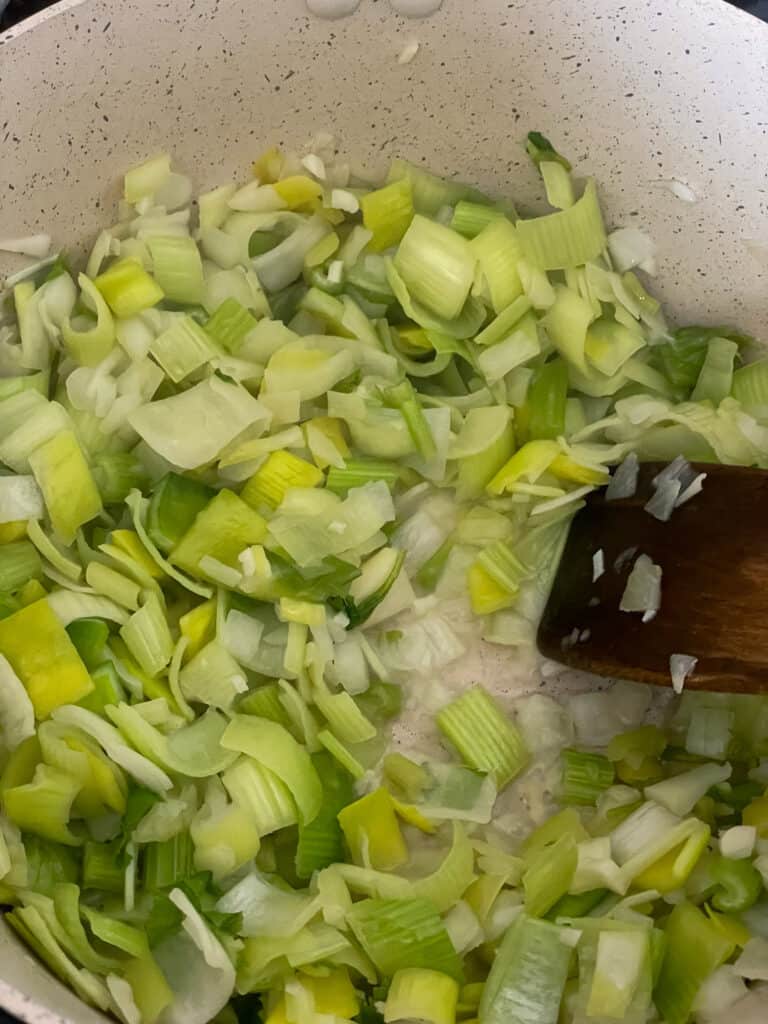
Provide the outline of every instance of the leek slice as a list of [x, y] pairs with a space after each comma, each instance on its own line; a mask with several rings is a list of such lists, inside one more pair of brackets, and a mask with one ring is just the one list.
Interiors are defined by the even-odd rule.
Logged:
[[556, 270], [577, 267], [597, 258], [605, 248], [607, 240], [594, 181], [589, 178], [582, 196], [569, 208], [543, 217], [518, 220], [516, 227], [520, 244], [527, 259], [545, 270]]

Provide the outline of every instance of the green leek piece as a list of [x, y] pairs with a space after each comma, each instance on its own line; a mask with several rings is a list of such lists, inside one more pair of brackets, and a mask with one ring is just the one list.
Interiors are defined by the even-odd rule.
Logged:
[[122, 503], [133, 488], [144, 488], [148, 482], [146, 472], [141, 462], [133, 453], [123, 452], [103, 452], [94, 454], [92, 461], [92, 473], [104, 505]]
[[572, 167], [569, 161], [557, 151], [549, 140], [540, 132], [532, 131], [528, 133], [525, 147], [528, 154], [535, 164], [539, 165], [543, 162], [557, 162], [567, 171], [571, 171]]
[[558, 900], [545, 916], [549, 920], [554, 922], [562, 918], [576, 918], [585, 917], [601, 903], [608, 894], [608, 889], [595, 889], [576, 895], [567, 894]]
[[111, 917], [85, 904], [81, 904], [80, 912], [87, 922], [93, 935], [101, 941], [133, 957], [140, 957], [148, 952], [147, 936], [139, 929], [120, 920]]
[[600, 794], [614, 783], [615, 774], [612, 762], [602, 755], [567, 749], [562, 752], [563, 767], [562, 798], [565, 803], [589, 806], [594, 805]]
[[122, 974], [131, 987], [134, 999], [143, 1024], [155, 1024], [164, 1010], [172, 1004], [174, 995], [163, 973], [151, 955], [147, 955], [129, 960], [123, 969]]
[[[741, 334], [728, 327], [704, 327], [692, 325], [677, 329], [673, 334], [671, 342], [658, 346], [654, 353], [658, 361], [659, 366], [675, 388], [687, 394], [693, 389], [700, 374], [707, 354], [709, 342], [714, 338], [723, 338], [734, 342], [740, 347], [750, 342], [749, 336]], [[744, 372], [740, 369], [735, 376]]]
[[457, 500], [464, 501], [479, 498], [492, 478], [513, 454], [515, 441], [514, 427], [510, 409], [500, 406], [491, 406], [483, 408], [469, 409], [462, 429], [451, 450], [451, 457], [458, 459], [458, 480], [456, 488]]
[[189, 831], [184, 831], [163, 842], [153, 842], [146, 845], [144, 853], [144, 885], [150, 891], [154, 891], [171, 888], [184, 882], [194, 873], [194, 847]]
[[10, 820], [24, 831], [28, 831], [47, 839], [70, 846], [80, 845], [81, 839], [68, 828], [72, 806], [81, 788], [80, 781], [65, 773], [43, 764], [38, 764], [31, 782], [4, 790], [3, 797], [5, 812]]
[[91, 889], [114, 893], [122, 893], [124, 884], [125, 869], [120, 852], [114, 843], [99, 843], [87, 841], [83, 848], [82, 875], [82, 885], [84, 889]]
[[317, 734], [317, 740], [327, 753], [331, 755], [339, 766], [343, 768], [355, 781], [361, 780], [365, 774], [365, 769], [349, 750], [327, 729], [320, 729]]
[[380, 189], [371, 192], [360, 198], [360, 204], [364, 227], [373, 234], [368, 246], [371, 252], [380, 252], [399, 244], [414, 218], [413, 190], [409, 179], [405, 177]]
[[392, 489], [401, 478], [402, 470], [398, 464], [382, 460], [366, 459], [347, 459], [343, 467], [329, 467], [325, 488], [341, 495], [345, 495], [350, 489], [363, 486], [367, 483], [382, 480]]
[[295, 862], [296, 874], [300, 879], [309, 879], [313, 873], [344, 859], [343, 833], [338, 820], [339, 813], [354, 800], [355, 793], [352, 781], [346, 772], [337, 768], [332, 759], [326, 752], [313, 755], [313, 765], [323, 784], [323, 795], [320, 810], [312, 822], [299, 825]]
[[192, 525], [173, 548], [170, 558], [171, 562], [193, 575], [206, 576], [200, 569], [200, 560], [206, 556], [225, 565], [240, 569], [238, 555], [245, 549], [264, 540], [267, 533], [267, 522], [244, 501], [230, 490], [224, 489], [217, 494], [197, 515]]
[[594, 316], [591, 305], [577, 293], [562, 285], [555, 285], [556, 300], [542, 319], [542, 324], [555, 347], [567, 362], [581, 372], [587, 374], [585, 355], [585, 349], [587, 330]]
[[237, 354], [249, 332], [257, 325], [257, 321], [250, 312], [237, 299], [230, 297], [222, 302], [204, 325], [204, 330], [216, 344], [232, 354]]
[[518, 559], [507, 542], [499, 540], [492, 543], [481, 551], [476, 562], [495, 583], [511, 594], [517, 593], [522, 582], [531, 577], [531, 570]]
[[509, 337], [531, 309], [531, 301], [523, 295], [518, 297], [496, 316], [475, 338], [475, 343], [484, 347], [496, 344]]
[[0, 652], [6, 657], [28, 691], [37, 719], [45, 719], [56, 708], [64, 704], [75, 703], [93, 690], [93, 684], [85, 666], [62, 624], [52, 611], [46, 599], [41, 599], [0, 621]]
[[425, 790], [429, 787], [432, 780], [429, 772], [424, 766], [420, 765], [398, 752], [393, 752], [385, 755], [382, 765], [385, 780], [399, 789], [409, 801], [419, 802]]
[[565, 434], [565, 418], [568, 387], [568, 369], [563, 359], [554, 359], [543, 366], [534, 374], [528, 393], [527, 404], [528, 420], [527, 427], [529, 439], [555, 439]]
[[123, 181], [123, 197], [127, 203], [136, 204], [142, 199], [154, 196], [163, 186], [171, 175], [171, 161], [168, 153], [160, 153], [139, 164], [132, 167], [125, 173]]
[[150, 343], [150, 353], [172, 381], [179, 383], [195, 371], [208, 364], [216, 353], [208, 335], [191, 316], [182, 316], [177, 319]]
[[284, 728], [274, 722], [245, 715], [235, 715], [221, 736], [221, 744], [225, 749], [243, 752], [271, 771], [287, 786], [294, 798], [299, 812], [299, 819], [302, 824], [310, 824], [318, 814], [322, 805], [322, 786], [316, 770], [308, 754]]
[[478, 236], [488, 225], [505, 216], [503, 211], [495, 207], [476, 203], [466, 200], [461, 200], [455, 207], [450, 226], [453, 230], [470, 240]]
[[522, 880], [525, 894], [525, 908], [528, 915], [535, 918], [542, 917], [568, 892], [576, 869], [577, 861], [577, 852], [576, 843], [572, 835], [564, 833], [557, 841], [539, 851], [534, 859], [525, 858], [528, 865]]
[[518, 272], [517, 265], [523, 257], [516, 229], [506, 218], [496, 218], [474, 238], [470, 244], [488, 288], [493, 309], [497, 315], [508, 309], [510, 305], [522, 295], [522, 286]]
[[38, 955], [65, 984], [69, 985], [82, 1000], [103, 1010], [107, 1009], [110, 1004], [109, 993], [99, 978], [87, 970], [78, 968], [68, 956], [52, 933], [39, 910], [31, 905], [16, 908], [5, 917], [8, 922], [20, 936]]
[[155, 280], [147, 273], [139, 262], [131, 259], [125, 259], [115, 263], [106, 271], [98, 276], [93, 283], [102, 295], [115, 315], [121, 318], [127, 318], [154, 306], [164, 298], [164, 293]]
[[450, 320], [459, 316], [467, 300], [473, 282], [476, 259], [466, 240], [445, 226], [417, 214], [413, 219], [400, 244], [394, 260], [394, 265], [413, 299], [438, 316]]
[[390, 168], [387, 179], [388, 183], [405, 180], [411, 183], [414, 207], [418, 212], [432, 217], [445, 206], [452, 206], [464, 199], [476, 202], [490, 202], [487, 198], [477, 190], [460, 182], [446, 180], [420, 167], [402, 159], [395, 159]]
[[437, 971], [425, 968], [405, 968], [397, 971], [391, 981], [384, 1009], [384, 1019], [386, 1023], [407, 1020], [417, 1020], [424, 1021], [428, 1024], [454, 1024], [459, 993], [459, 985], [455, 979]]
[[585, 352], [588, 363], [607, 377], [611, 377], [618, 373], [631, 357], [645, 346], [643, 335], [638, 330], [632, 330], [617, 322], [602, 318], [591, 324], [587, 331], [585, 346]]
[[618, 734], [612, 738], [606, 749], [606, 756], [613, 762], [627, 762], [634, 767], [639, 766], [646, 757], [659, 758], [667, 746], [667, 739], [663, 732], [655, 725], [645, 725]]
[[105, 650], [109, 634], [109, 628], [106, 622], [100, 619], [84, 618], [75, 620], [66, 627], [66, 631], [88, 670], [92, 672], [105, 661]]
[[571, 959], [571, 948], [562, 941], [560, 929], [550, 923], [530, 918], [523, 914], [516, 919], [507, 931], [496, 955], [481, 998], [478, 1014], [480, 1024], [545, 1024], [557, 1021]]
[[260, 836], [267, 835], [280, 829], [298, 823], [297, 807], [289, 789], [273, 772], [250, 758], [240, 758], [232, 767], [226, 770], [222, 776], [222, 782], [235, 803], [245, 809], [254, 822]]
[[450, 535], [446, 540], [428, 560], [423, 564], [414, 577], [415, 582], [421, 587], [430, 592], [434, 591], [447, 566], [449, 557], [456, 543]]
[[386, 789], [379, 788], [345, 807], [337, 816], [354, 862], [358, 864], [368, 863], [376, 870], [391, 871], [408, 861], [408, 852], [402, 834], [392, 798]]
[[237, 705], [237, 712], [253, 715], [260, 718], [265, 718], [289, 729], [291, 725], [291, 720], [280, 698], [282, 692], [278, 683], [270, 683], [251, 691], [240, 700]]
[[154, 278], [167, 299], [173, 302], [190, 305], [198, 304], [202, 301], [204, 290], [202, 262], [198, 246], [192, 238], [181, 236], [163, 236], [155, 235], [146, 240], [152, 260]]
[[399, 410], [405, 422], [412, 441], [421, 457], [426, 461], [435, 457], [436, 453], [435, 441], [433, 435], [415, 391], [410, 382], [406, 380], [382, 391], [382, 397], [386, 406]]
[[522, 849], [527, 863], [534, 864], [537, 858], [545, 849], [558, 841], [564, 836], [571, 836], [576, 844], [590, 838], [577, 811], [572, 808], [568, 808], [552, 816], [530, 834], [523, 843]]
[[736, 370], [733, 375], [731, 394], [744, 408], [767, 406], [768, 402], [768, 359], [760, 359]]
[[167, 667], [173, 652], [173, 642], [165, 615], [165, 608], [156, 594], [149, 592], [146, 596], [142, 607], [131, 616], [129, 620], [120, 630], [120, 634], [128, 649], [144, 672], [153, 677]]
[[479, 686], [475, 685], [440, 711], [437, 716], [438, 728], [457, 750], [463, 761], [468, 767], [493, 775], [500, 789], [517, 776], [527, 763], [528, 755], [521, 735], [515, 726], [505, 717], [492, 697]]
[[735, 945], [716, 924], [689, 902], [675, 906], [666, 923], [665, 929], [666, 947], [654, 993], [654, 1001], [666, 1024], [685, 1024], [689, 1020], [696, 996], [701, 986], [714, 971], [731, 956]]
[[270, 511], [277, 509], [282, 502], [287, 491], [292, 488], [309, 488], [318, 486], [323, 480], [323, 473], [314, 465], [284, 449], [270, 453], [264, 462], [246, 484], [241, 493], [241, 499], [257, 511], [264, 508]]
[[525, 257], [535, 265], [545, 270], [561, 270], [578, 267], [597, 258], [606, 247], [606, 236], [594, 181], [589, 178], [582, 196], [570, 208], [538, 218], [518, 220], [516, 227], [518, 238]]
[[147, 530], [151, 538], [160, 550], [168, 554], [181, 538], [192, 526], [196, 517], [215, 495], [214, 489], [198, 480], [169, 472], [154, 488], [151, 496], [147, 514]]
[[420, 899], [404, 900], [367, 899], [355, 904], [349, 912], [347, 919], [349, 926], [367, 954], [383, 976], [390, 977], [403, 968], [427, 968], [442, 972], [458, 981], [462, 980], [461, 962], [452, 945], [444, 925], [430, 901]]
[[707, 864], [712, 880], [715, 884], [715, 890], [711, 897], [712, 907], [724, 913], [739, 914], [752, 907], [763, 892], [763, 884], [761, 874], [748, 859], [736, 860], [718, 856]]
[[141, 588], [138, 584], [121, 573], [99, 562], [94, 561], [89, 564], [86, 570], [86, 582], [98, 594], [110, 599], [118, 605], [131, 611], [137, 611], [139, 607]]
[[733, 384], [734, 364], [738, 356], [739, 347], [736, 343], [724, 338], [712, 338], [708, 344], [705, 359], [691, 397], [692, 401], [709, 401], [717, 405], [731, 393]]
[[71, 543], [80, 527], [98, 515], [103, 509], [98, 489], [74, 433], [65, 429], [37, 448], [29, 457], [29, 465], [42, 492], [54, 530], [66, 544]]
[[116, 335], [112, 314], [100, 291], [86, 275], [80, 273], [78, 280], [82, 296], [87, 296], [94, 309], [97, 318], [95, 323], [88, 317], [77, 318], [78, 326], [74, 326], [71, 319], [67, 319], [61, 326], [62, 338], [64, 345], [72, 358], [81, 366], [96, 366], [110, 353], [114, 345]]
[[548, 203], [555, 208], [562, 210], [570, 208], [574, 202], [573, 182], [567, 170], [556, 160], [542, 160], [539, 164], [539, 168], [544, 184]]
[[15, 591], [30, 579], [39, 579], [42, 575], [42, 564], [37, 550], [28, 540], [22, 540], [0, 546], [0, 591], [7, 592]]

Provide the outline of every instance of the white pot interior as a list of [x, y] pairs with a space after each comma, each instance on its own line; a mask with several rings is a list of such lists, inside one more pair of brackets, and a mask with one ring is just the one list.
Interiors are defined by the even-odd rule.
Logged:
[[[756, 334], [768, 335], [767, 264], [755, 258], [753, 240], [766, 245], [765, 170], [768, 165], [764, 64], [768, 31], [752, 18], [716, 0], [639, 1], [585, 0], [577, 5], [540, 0], [511, 4], [504, 0], [447, 0], [432, 18], [409, 21], [394, 14], [386, 0], [364, 0], [354, 16], [330, 23], [309, 15], [303, 0], [197, 0], [192, 4], [67, 0], [0, 38], [1, 236], [49, 230], [58, 245], [82, 249], [112, 217], [119, 177], [127, 166], [160, 150], [169, 150], [201, 188], [242, 173], [267, 145], [299, 146], [319, 130], [332, 132], [355, 163], [376, 170], [399, 154], [513, 199], [525, 210], [542, 204], [541, 188], [520, 144], [529, 129], [542, 130], [571, 158], [579, 173], [596, 175], [609, 224], [647, 229], [659, 245], [658, 291], [674, 321], [733, 322]], [[1, 927], [0, 932], [0, 1005], [30, 1022], [77, 1021], [82, 1024], [102, 1019], [51, 978]], [[401, 66], [396, 58], [411, 38], [421, 44], [414, 62]], [[697, 201], [685, 203], [668, 188], [674, 179], [690, 187]], [[500, 683], [509, 677], [501, 658], [491, 668]], [[1, 257], [0, 274], [19, 266], [11, 257]]]

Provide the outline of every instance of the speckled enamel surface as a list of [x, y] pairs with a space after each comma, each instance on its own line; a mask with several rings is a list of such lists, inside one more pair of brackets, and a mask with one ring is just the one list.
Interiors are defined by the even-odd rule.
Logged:
[[[127, 165], [167, 148], [202, 187], [245, 170], [266, 144], [300, 145], [319, 129], [337, 134], [341, 148], [358, 163], [375, 170], [398, 153], [515, 199], [523, 212], [542, 210], [542, 190], [520, 144], [527, 129], [541, 129], [572, 159], [580, 174], [596, 174], [610, 225], [638, 225], [659, 242], [659, 291], [674, 319], [736, 322], [768, 339], [768, 271], [747, 250], [749, 240], [768, 244], [768, 28], [718, 0], [580, 0], [445, 0], [437, 15], [417, 22], [396, 16], [387, 0], [368, 0], [349, 18], [331, 22], [311, 17], [302, 0], [67, 0], [0, 38], [0, 237], [50, 229], [57, 244], [83, 248], [113, 216], [120, 175]], [[102, 1019], [54, 981], [0, 929], [0, 1004], [32, 1024], [89, 1023]], [[673, 178], [688, 184], [699, 199], [685, 204], [664, 185]], [[396, 59], [411, 37], [421, 44], [414, 62], [402, 67]], [[0, 274], [21, 265], [14, 257], [0, 257]], [[499, 658], [481, 668], [504, 675]]]

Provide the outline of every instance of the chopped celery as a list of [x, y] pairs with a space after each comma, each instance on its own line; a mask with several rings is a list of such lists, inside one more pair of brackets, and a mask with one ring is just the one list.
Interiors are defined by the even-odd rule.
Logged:
[[529, 758], [521, 735], [513, 723], [505, 717], [492, 697], [479, 686], [475, 686], [438, 712], [437, 725], [449, 741], [455, 746], [463, 760], [469, 767], [492, 774], [501, 788], [523, 769]]
[[614, 783], [614, 769], [610, 760], [602, 755], [565, 749], [562, 754], [563, 768], [562, 799], [567, 803], [583, 805], [594, 805], [601, 793]]
[[594, 181], [589, 178], [582, 196], [570, 208], [538, 218], [519, 220], [516, 225], [519, 241], [524, 254], [531, 262], [545, 270], [567, 269], [580, 266], [597, 258], [606, 246], [606, 236]]
[[562, 941], [560, 929], [551, 924], [520, 915], [507, 931], [501, 944], [488, 977], [479, 1007], [479, 1019], [485, 1024], [543, 1024], [557, 1020], [571, 958], [571, 948]]
[[654, 1002], [668, 1024], [687, 1024], [698, 991], [704, 982], [733, 952], [733, 945], [718, 927], [692, 904], [685, 902], [674, 907], [664, 930], [666, 947], [654, 993]]
[[204, 325], [205, 332], [220, 346], [232, 354], [236, 354], [244, 342], [249, 332], [257, 325], [257, 321], [248, 310], [239, 302], [235, 298], [229, 297], [222, 302]]
[[395, 259], [395, 266], [414, 300], [422, 304], [437, 316], [452, 319], [458, 316], [467, 300], [474, 276], [475, 258], [466, 240], [448, 228], [417, 214], [413, 219], [400, 244]]
[[437, 970], [457, 980], [461, 980], [462, 974], [460, 960], [451, 943], [442, 921], [430, 902], [426, 900], [398, 900], [368, 899], [355, 904], [348, 915], [349, 925], [365, 951], [383, 975], [392, 977], [398, 970], [407, 967], [412, 969], [421, 967]]
[[568, 389], [568, 373], [566, 363], [561, 359], [554, 359], [543, 366], [534, 374], [528, 393], [527, 401], [528, 423], [528, 436], [532, 439], [556, 439], [565, 433], [566, 402]]

